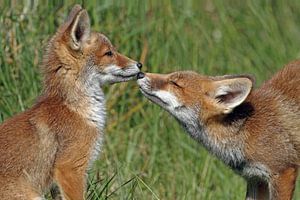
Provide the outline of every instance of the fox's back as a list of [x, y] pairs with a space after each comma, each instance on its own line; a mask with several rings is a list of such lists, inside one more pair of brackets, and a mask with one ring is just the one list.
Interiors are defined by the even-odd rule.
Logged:
[[48, 133], [48, 130], [43, 130], [41, 126], [36, 123], [37, 122], [34, 118], [34, 115], [43, 109], [36, 109], [32, 108], [9, 119], [0, 124], [0, 153], [1, 151], [0, 160], [0, 176], [8, 176], [10, 177], [21, 176], [25, 170], [27, 174], [31, 174], [35, 171], [40, 173], [40, 178], [43, 174], [42, 171], [45, 170], [50, 171], [49, 167], [47, 164], [51, 165], [54, 160], [54, 156], [56, 145], [55, 135]]
[[[5, 121], [4, 123], [0, 124], [0, 141], [1, 143], [0, 148], [0, 152], [4, 152], [0, 156], [0, 176], [5, 174], [6, 175], [14, 172], [17, 176], [21, 171], [23, 167], [23, 164], [32, 167], [31, 160], [37, 156], [34, 150], [38, 147], [36, 141], [38, 140], [37, 135], [33, 134], [34, 129], [28, 122], [28, 117], [29, 113], [25, 112]], [[21, 154], [24, 156], [19, 156]]]
[[281, 96], [282, 94], [284, 98], [292, 103], [294, 102], [296, 104], [294, 105], [298, 107], [298, 112], [300, 112], [300, 59], [299, 61], [295, 61], [288, 64], [280, 71], [276, 74], [274, 76], [266, 85], [271, 86], [271, 88], [275, 90], [274, 92], [278, 92]]
[[[287, 140], [291, 141], [296, 150], [299, 158], [300, 154], [300, 61], [295, 61], [288, 64], [263, 85], [259, 90], [260, 95], [265, 97], [262, 104], [266, 107], [272, 107], [268, 114], [265, 111], [265, 117], [268, 116], [266, 120], [272, 121], [276, 121], [275, 125], [274, 123], [275, 130], [284, 130], [283, 134], [287, 134]], [[267, 108], [261, 108], [262, 109], [269, 109]], [[299, 159], [297, 162], [300, 163]]]

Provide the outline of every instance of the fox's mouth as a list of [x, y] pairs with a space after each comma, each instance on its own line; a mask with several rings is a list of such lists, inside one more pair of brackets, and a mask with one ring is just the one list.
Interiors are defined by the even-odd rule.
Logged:
[[140, 71], [137, 66], [131, 65], [130, 66], [123, 68], [119, 68], [121, 67], [113, 65], [111, 66], [106, 67], [106, 69], [101, 72], [103, 76], [102, 77], [104, 83], [108, 83], [112, 84], [114, 83], [125, 82], [134, 79]]
[[169, 104], [167, 103], [160, 98], [155, 95], [152, 93], [150, 93], [145, 90], [141, 87], [139, 87], [141, 92], [143, 92], [141, 93], [151, 101], [160, 105], [161, 105], [161, 104], [166, 106]]
[[138, 74], [138, 78], [137, 82], [143, 95], [151, 101], [159, 105], [165, 109], [169, 111], [179, 110], [177, 109], [183, 107], [183, 105], [174, 94], [170, 91], [166, 90], [162, 90], [155, 88], [153, 88], [151, 83], [154, 81], [150, 79], [151, 78], [144, 75], [140, 76]]
[[136, 77], [137, 73], [133, 73], [135, 74], [126, 75], [122, 74], [112, 74], [115, 78], [115, 82], [124, 82], [134, 79]]
[[136, 72], [135, 74], [128, 75], [124, 75], [118, 74], [113, 76], [115, 76], [120, 77], [125, 79], [130, 78], [135, 78], [137, 74]]
[[137, 83], [138, 81], [139, 88], [143, 95], [147, 98], [154, 103], [155, 103], [163, 107], [167, 107], [169, 104], [165, 101], [157, 96], [151, 87], [150, 82], [148, 78], [142, 79], [144, 80], [138, 79]]

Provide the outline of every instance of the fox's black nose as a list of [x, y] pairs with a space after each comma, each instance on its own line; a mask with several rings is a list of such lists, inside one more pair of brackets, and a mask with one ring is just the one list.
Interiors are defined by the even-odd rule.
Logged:
[[139, 72], [137, 75], [137, 79], [141, 79], [145, 77], [145, 74], [143, 72]]
[[141, 69], [143, 65], [141, 64], [143, 63], [138, 62], [137, 65], [138, 68]]

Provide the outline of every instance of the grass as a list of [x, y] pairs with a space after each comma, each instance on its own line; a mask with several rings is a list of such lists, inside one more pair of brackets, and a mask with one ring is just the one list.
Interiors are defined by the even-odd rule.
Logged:
[[[241, 1], [233, 0], [187, 0], [183, 1], [159, 0], [146, 1], [134, 0], [103, 0], [98, 2], [85, 0], [85, 6], [90, 14], [93, 29], [102, 32], [108, 36], [121, 52], [144, 63], [146, 71], [163, 73], [179, 70], [194, 70], [200, 73], [213, 75], [246, 73], [255, 74], [258, 86], [289, 61], [300, 58], [300, 2], [296, 0], [280, 0], [276, 1], [266, 0]], [[134, 82], [115, 85], [105, 88], [108, 101], [108, 120], [103, 152], [89, 174], [88, 199], [232, 199], [243, 199], [245, 195], [245, 182], [215, 158], [210, 155], [198, 144], [187, 136], [182, 129], [172, 117], [155, 105], [143, 98]], [[0, 122], [29, 107], [33, 104], [41, 89], [41, 80], [38, 68], [45, 44], [65, 17], [71, 7], [76, 1], [47, 1], [31, 0], [17, 1], [0, 0]], [[300, 199], [299, 182], [294, 197]]]

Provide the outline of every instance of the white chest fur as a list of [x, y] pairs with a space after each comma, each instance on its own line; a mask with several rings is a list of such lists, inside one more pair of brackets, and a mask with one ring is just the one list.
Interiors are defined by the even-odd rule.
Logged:
[[105, 99], [102, 90], [99, 90], [97, 93], [96, 91], [92, 97], [91, 95], [89, 112], [90, 114], [89, 119], [91, 123], [95, 124], [98, 130], [98, 134], [93, 147], [91, 154], [90, 163], [91, 163], [96, 160], [100, 152], [103, 140], [103, 133], [105, 125], [106, 117]]
[[220, 159], [226, 164], [234, 168], [234, 167], [238, 166], [246, 160], [244, 155], [242, 146], [243, 146], [242, 142], [235, 138], [229, 137], [231, 138], [224, 138], [218, 137], [214, 134], [209, 134], [205, 129], [198, 121], [195, 114], [192, 110], [186, 109], [181, 109], [180, 114], [176, 113], [175, 115], [191, 136], [193, 138], [199, 142], [203, 144], [203, 146], [207, 148], [207, 150]]
[[188, 132], [190, 133], [192, 137], [203, 144], [207, 149], [209, 151], [224, 162], [226, 164], [232, 167], [238, 166], [240, 163], [244, 162], [244, 154], [242, 150], [242, 148], [240, 144], [229, 140], [227, 139], [221, 139], [212, 137], [204, 130], [198, 126], [198, 128], [192, 127], [187, 127]]
[[99, 81], [96, 75], [91, 74], [90, 78], [86, 82], [86, 93], [88, 105], [87, 112], [86, 110], [87, 115], [87, 119], [89, 123], [97, 128], [98, 132], [98, 134], [92, 147], [90, 157], [90, 165], [96, 160], [100, 152], [103, 140], [103, 133], [105, 125], [106, 119], [106, 106], [105, 97], [101, 87], [100, 88]]
[[270, 171], [267, 166], [260, 163], [249, 163], [245, 158], [243, 147], [244, 146], [243, 141], [239, 138], [232, 136], [228, 138], [224, 138], [222, 139], [214, 137], [213, 134], [209, 135], [202, 126], [198, 123], [196, 119], [189, 117], [189, 119], [194, 119], [189, 121], [191, 123], [184, 125], [189, 134], [196, 140], [203, 144], [207, 149], [210, 152], [223, 161], [223, 162], [231, 167], [238, 173], [247, 179], [255, 177], [258, 177], [264, 180], [269, 180], [270, 176]]
[[268, 180], [270, 175], [269, 170], [266, 166], [260, 163], [250, 163], [245, 159], [244, 150], [244, 146], [243, 139], [238, 136], [240, 135], [226, 135], [226, 132], [221, 136], [216, 133], [211, 133], [206, 130], [204, 126], [202, 126], [198, 120], [197, 115], [193, 109], [183, 108], [168, 110], [168, 111], [177, 118], [177, 119], [184, 127], [193, 139], [203, 144], [204, 147], [211, 153], [217, 157], [236, 171], [244, 177], [246, 178], [259, 177], [263, 179]]
[[244, 168], [239, 172], [241, 175], [247, 179], [255, 177], [257, 177], [266, 181], [269, 181], [271, 175], [270, 170], [267, 166], [260, 163], [247, 163]]

